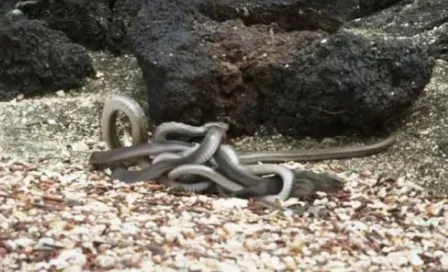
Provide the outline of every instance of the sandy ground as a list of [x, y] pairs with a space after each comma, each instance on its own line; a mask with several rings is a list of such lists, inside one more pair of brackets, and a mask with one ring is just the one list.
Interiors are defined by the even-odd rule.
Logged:
[[[143, 107], [147, 109], [144, 87], [139, 69], [133, 57], [127, 56], [115, 59], [101, 53], [91, 55], [95, 61], [95, 66], [99, 73], [99, 79], [92, 79], [80, 90], [75, 90], [37, 98], [19, 100], [0, 104], [0, 152], [26, 160], [36, 161], [44, 159], [58, 161], [86, 162], [91, 151], [105, 147], [100, 138], [99, 120], [103, 103], [106, 98], [115, 94], [125, 94], [139, 99]], [[342, 167], [350, 171], [367, 170], [377, 173], [405, 177], [419, 184], [443, 193], [448, 192], [448, 171], [447, 167], [448, 141], [445, 136], [448, 130], [448, 66], [446, 62], [439, 61], [431, 81], [417, 105], [429, 105], [429, 112], [407, 118], [399, 128], [399, 139], [396, 145], [385, 153], [370, 157], [324, 162], [335, 167]], [[240, 139], [234, 139], [235, 146], [241, 151], [284, 149], [307, 149], [368, 143], [379, 139], [360, 139], [352, 135], [317, 141], [310, 139], [292, 139], [279, 136], [265, 137], [244, 137]], [[308, 163], [306, 167], [311, 167], [317, 163]]]
[[[285, 270], [308, 271], [409, 271], [422, 268], [448, 267], [448, 239], [447, 166], [448, 142], [445, 137], [448, 126], [448, 63], [439, 61], [432, 78], [418, 104], [430, 105], [430, 112], [407, 118], [399, 129], [399, 141], [387, 152], [366, 158], [298, 164], [290, 163], [290, 167], [335, 173], [347, 181], [345, 191], [331, 196], [321, 195], [311, 204], [326, 207], [325, 219], [308, 215], [300, 217], [263, 211], [244, 200], [218, 198], [211, 196], [170, 194], [156, 184], [127, 185], [110, 181], [105, 173], [90, 170], [86, 161], [92, 151], [106, 148], [100, 137], [99, 119], [104, 98], [117, 94], [125, 94], [144, 99], [144, 86], [135, 60], [129, 56], [113, 59], [103, 53], [93, 53], [93, 57], [99, 78], [89, 80], [84, 88], [37, 98], [22, 98], [0, 105], [0, 261], [6, 271], [33, 271], [58, 269], [68, 271], [130, 269], [134, 271], [260, 271]], [[311, 139], [289, 139], [278, 136], [234, 138], [234, 143], [239, 151], [297, 148], [304, 149], [369, 143], [379, 139], [362, 140], [352, 136], [343, 136], [319, 142]], [[386, 178], [379, 181], [380, 175]]]

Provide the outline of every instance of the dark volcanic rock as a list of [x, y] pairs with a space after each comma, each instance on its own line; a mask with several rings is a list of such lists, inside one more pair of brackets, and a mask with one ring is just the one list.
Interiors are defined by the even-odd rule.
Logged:
[[[136, 21], [133, 36], [136, 56], [145, 78], [148, 90], [150, 118], [157, 123], [174, 120], [198, 125], [207, 121], [220, 120], [231, 123], [231, 134], [235, 135], [244, 133], [252, 134], [261, 124], [289, 135], [328, 136], [338, 134], [350, 126], [371, 134], [386, 117], [403, 110], [414, 102], [429, 80], [433, 63], [428, 57], [425, 49], [415, 44], [409, 39], [398, 39], [384, 40], [382, 36], [363, 37], [343, 32], [331, 36], [321, 31], [290, 31], [281, 27], [282, 20], [278, 19], [272, 24], [246, 26], [241, 20], [214, 21], [204, 15], [214, 14], [212, 18], [223, 20], [227, 19], [214, 10], [205, 12], [199, 1], [200, 13], [190, 1], [154, 0], [144, 2]], [[273, 18], [266, 9], [264, 18]], [[314, 26], [326, 25], [318, 23]]]
[[416, 0], [410, 0], [406, 1], [401, 1], [387, 9], [368, 17], [363, 18], [347, 23], [345, 27], [362, 28], [374, 29], [382, 31], [395, 36], [413, 36], [431, 30], [448, 22], [448, 1], [444, 0], [418, 1]]
[[75, 42], [80, 44], [92, 50], [99, 50], [108, 49], [117, 54], [130, 51], [130, 45], [128, 35], [128, 30], [132, 25], [139, 10], [142, 0], [102, 0], [98, 1], [80, 0], [60, 0], [56, 1], [42, 0], [35, 1], [24, 1], [20, 8], [29, 18], [42, 20], [48, 23], [50, 28], [64, 32], [70, 38]]
[[433, 57], [447, 60], [447, 53], [448, 43], [447, 39], [448, 11], [448, 0], [442, 0], [420, 1], [414, 0], [400, 1], [392, 6], [368, 17], [362, 18], [345, 24], [344, 28], [366, 29], [370, 32], [379, 32], [386, 33], [391, 36], [398, 37], [402, 36], [409, 37], [415, 37], [423, 45], [431, 47], [429, 51]]
[[40, 0], [33, 5], [27, 5], [21, 8], [30, 19], [38, 19], [47, 22], [50, 28], [64, 32], [72, 40], [92, 50], [104, 49], [108, 42], [108, 36], [109, 22], [111, 18], [111, 10], [109, 6], [109, 0], [98, 0], [94, 1], [88, 0], [60, 0], [56, 1]]
[[111, 6], [113, 14], [112, 15], [112, 19], [109, 25], [108, 34], [109, 40], [108, 45], [108, 49], [117, 54], [122, 54], [120, 53], [127, 52], [132, 46], [128, 34], [129, 28], [132, 27], [133, 23], [138, 12], [140, 8], [142, 0], [118, 0]]
[[429, 39], [429, 51], [432, 56], [448, 61], [448, 23], [446, 23], [436, 29], [432, 34]]
[[0, 2], [0, 16], [2, 17], [7, 13], [13, 9], [15, 4], [18, 1], [16, 0], [3, 0], [1, 1]]
[[86, 76], [93, 74], [94, 70], [89, 56], [84, 47], [72, 43], [64, 33], [47, 28], [43, 22], [35, 20], [18, 19], [13, 21], [1, 21], [0, 26], [0, 99], [2, 101], [13, 99], [17, 94], [22, 93], [28, 96], [40, 94], [50, 91], [80, 87]]
[[390, 7], [390, 6], [399, 2], [405, 2], [402, 0], [359, 0], [359, 7], [362, 14], [365, 15]]
[[342, 23], [360, 16], [358, 0], [336, 0], [332, 1], [324, 0], [310, 0], [306, 1], [288, 0], [279, 1], [275, 0], [242, 1], [240, 0], [210, 0], [201, 2], [198, 6], [201, 12], [215, 21], [222, 22], [228, 20], [241, 19], [246, 26], [258, 24], [263, 24], [267, 25], [274, 23], [286, 31], [301, 30], [321, 30], [330, 32], [334, 32], [338, 30]]
[[338, 134], [346, 127], [354, 127], [360, 129], [367, 134], [374, 134], [387, 117], [399, 113], [414, 102], [429, 81], [434, 63], [429, 57], [425, 49], [415, 43], [410, 39], [384, 39], [380, 36], [364, 37], [354, 35], [347, 32], [340, 32], [331, 36], [324, 42], [313, 45], [290, 63], [288, 69], [278, 67], [265, 70], [266, 78], [259, 78], [273, 90], [266, 100], [265, 109], [261, 112], [270, 123], [278, 128], [282, 133], [291, 135], [304, 134], [318, 136], [322, 136]]

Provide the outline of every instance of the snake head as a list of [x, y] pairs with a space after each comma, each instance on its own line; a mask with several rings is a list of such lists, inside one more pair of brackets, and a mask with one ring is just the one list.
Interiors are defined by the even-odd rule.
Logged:
[[208, 122], [203, 125], [205, 128], [210, 129], [211, 127], [215, 127], [223, 129], [225, 131], [227, 131], [229, 129], [229, 125], [223, 122]]

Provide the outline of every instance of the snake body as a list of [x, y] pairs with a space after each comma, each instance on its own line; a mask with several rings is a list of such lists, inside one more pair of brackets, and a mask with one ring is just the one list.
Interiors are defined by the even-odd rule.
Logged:
[[[102, 137], [110, 149], [114, 149], [122, 147], [117, 134], [116, 122], [119, 112], [121, 111], [128, 117], [131, 124], [132, 132], [132, 146], [148, 142], [148, 125], [144, 111], [136, 101], [125, 96], [114, 96], [107, 101], [104, 105], [101, 118]], [[148, 156], [141, 156], [138, 161], [141, 167], [146, 167], [151, 164]], [[138, 156], [127, 157], [129, 160]]]
[[369, 145], [359, 146], [353, 146], [321, 149], [315, 150], [303, 150], [281, 151], [269, 151], [245, 153], [239, 155], [240, 162], [246, 164], [258, 162], [280, 162], [293, 161], [297, 162], [329, 160], [334, 159], [343, 159], [368, 156], [379, 153], [388, 149], [396, 142], [396, 135], [391, 135], [383, 140]]
[[228, 125], [220, 122], [211, 122], [206, 124], [202, 126], [194, 126], [182, 123], [174, 122], [166, 122], [159, 125], [156, 129], [154, 133], [153, 140], [156, 141], [167, 141], [168, 136], [171, 134], [185, 136], [191, 138], [193, 137], [204, 136], [207, 131], [210, 127], [217, 126], [225, 126], [228, 130]]
[[218, 171], [221, 171], [231, 178], [231, 179], [239, 181], [244, 187], [255, 189], [258, 188], [263, 188], [267, 190], [249, 190], [243, 189], [233, 193], [230, 195], [238, 194], [239, 197], [243, 197], [245, 198], [259, 196], [268, 192], [273, 192], [277, 191], [278, 186], [277, 185], [279, 181], [274, 178], [265, 178], [255, 175], [243, 167], [240, 163], [238, 155], [235, 153], [234, 149], [227, 145], [222, 145], [217, 151], [214, 158], [215, 158], [217, 165], [219, 165]]
[[[221, 166], [220, 169], [232, 179], [239, 181], [244, 187], [250, 187], [259, 185], [261, 183], [265, 183], [272, 182], [272, 180], [264, 179], [260, 177], [253, 175], [243, 168], [239, 166], [239, 160], [238, 156], [230, 146], [226, 145], [221, 145], [216, 151], [214, 158], [216, 164]], [[180, 135], [184, 135], [190, 137], [201, 136], [206, 133], [207, 129], [213, 126], [215, 123], [207, 123], [206, 125], [198, 127], [180, 123], [172, 122], [168, 122], [162, 124], [156, 128], [153, 139], [156, 141], [166, 141], [168, 136], [175, 134]]]
[[[339, 159], [368, 156], [379, 153], [384, 151], [391, 147], [396, 141], [396, 136], [393, 134], [383, 140], [369, 145], [331, 148], [312, 150], [267, 151], [243, 153], [238, 155], [240, 163], [247, 164], [257, 162], [280, 162], [295, 161], [299, 162], [310, 161], [318, 161], [334, 159]], [[110, 148], [115, 148], [120, 147], [118, 139], [115, 133], [115, 119], [110, 116], [121, 109], [130, 118], [133, 129], [135, 123], [136, 131], [132, 133], [133, 145], [143, 142], [147, 142], [147, 135], [143, 137], [143, 131], [147, 126], [145, 116], [139, 105], [133, 100], [123, 96], [118, 96], [106, 101], [102, 117], [103, 137]], [[154, 140], [166, 140], [166, 136], [171, 133], [175, 129], [184, 134], [188, 134], [191, 136], [198, 136], [204, 133], [206, 129], [206, 126], [198, 127], [173, 122], [169, 122], [163, 124], [156, 129]], [[126, 154], [119, 155], [123, 160], [127, 160], [143, 156], [149, 154], [135, 146], [126, 147]]]
[[[168, 187], [175, 189], [179, 188], [185, 191], [190, 192], [200, 192], [204, 191], [209, 188], [214, 184], [210, 180], [200, 181], [189, 182], [188, 178], [195, 178], [196, 176], [190, 177], [192, 176], [187, 176], [187, 182], [185, 182], [185, 176], [184, 174], [182, 182], [175, 181], [169, 178], [163, 178], [158, 181]], [[172, 153], [161, 153], [153, 159], [153, 164], [164, 160], [168, 160], [179, 159], [183, 155]]]
[[97, 165], [115, 163], [125, 161], [129, 161], [149, 156], [155, 156], [163, 152], [173, 152], [175, 153], [185, 151], [192, 147], [193, 145], [183, 142], [170, 141], [168, 142], [155, 142], [151, 141], [149, 142], [136, 144], [136, 145], [121, 147], [114, 149], [103, 151], [97, 151], [93, 152], [90, 158], [90, 165]]
[[[209, 181], [199, 181], [191, 183], [177, 182], [171, 180], [187, 175], [200, 176], [211, 180], [226, 190], [230, 191], [232, 196], [263, 196], [261, 200], [271, 203], [275, 199], [285, 200], [292, 193], [294, 180], [321, 180], [317, 175], [295, 175], [288, 169], [277, 164], [247, 165], [252, 163], [259, 162], [314, 161], [349, 158], [367, 156], [384, 151], [391, 147], [396, 141], [396, 137], [393, 133], [386, 139], [370, 145], [309, 150], [275, 151], [254, 152], [237, 155], [230, 146], [220, 144], [228, 128], [226, 124], [218, 122], [211, 123], [201, 126], [194, 126], [173, 122], [164, 123], [158, 126], [151, 142], [148, 142], [146, 117], [143, 111], [135, 101], [127, 97], [117, 96], [106, 101], [102, 116], [101, 124], [103, 131], [103, 137], [111, 150], [93, 153], [91, 159], [91, 164], [108, 164], [125, 161], [137, 161], [143, 169], [138, 171], [131, 171], [124, 169], [118, 169], [114, 172], [113, 177], [129, 183], [157, 178], [163, 175], [167, 175], [168, 179], [164, 178], [159, 179], [164, 183], [183, 188], [188, 191], [203, 191], [213, 184]], [[115, 120], [118, 111], [122, 111], [129, 117], [132, 127], [133, 146], [121, 147], [116, 133]], [[178, 141], [167, 140], [170, 135], [180, 135], [188, 138], [203, 137], [202, 142], [196, 145]], [[216, 165], [216, 169], [203, 165], [199, 165], [207, 162]], [[275, 173], [274, 177], [264, 178], [259, 175]], [[154, 157], [151, 165], [149, 157]], [[229, 179], [221, 174], [227, 175]]]
[[201, 164], [207, 162], [214, 154], [221, 143], [221, 140], [228, 128], [227, 124], [221, 123], [216, 123], [215, 125], [210, 127], [200, 146], [196, 147], [194, 151], [181, 157], [181, 158], [169, 160], [163, 160], [151, 165], [148, 167], [138, 171], [131, 171], [123, 169], [117, 169], [113, 177], [129, 183], [137, 182], [145, 180], [152, 180], [164, 174], [171, 169], [187, 163]]
[[[210, 179], [228, 190], [236, 192], [245, 189], [245, 187], [226, 178], [207, 166], [194, 164], [190, 165], [186, 164], [187, 165], [182, 165], [174, 169], [168, 174], [168, 178], [175, 179], [186, 174], [190, 174], [199, 175]], [[275, 173], [280, 175], [283, 181], [281, 190], [279, 194], [264, 196], [263, 199], [269, 202], [274, 202], [277, 198], [281, 200], [286, 200], [290, 195], [293, 186], [294, 176], [290, 170], [283, 166], [275, 164], [265, 164], [261, 165], [250, 165], [244, 166], [247, 170], [255, 174], [268, 174]]]

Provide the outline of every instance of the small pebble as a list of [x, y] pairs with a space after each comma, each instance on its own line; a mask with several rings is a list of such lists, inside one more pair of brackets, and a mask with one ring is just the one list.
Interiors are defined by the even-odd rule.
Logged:
[[115, 263], [115, 259], [111, 256], [105, 255], [101, 255], [97, 257], [96, 260], [98, 264], [101, 268], [109, 268], [113, 267]]
[[89, 148], [86, 143], [82, 142], [76, 142], [72, 144], [71, 147], [73, 151], [85, 151], [89, 150]]
[[[301, 215], [248, 210], [248, 200], [225, 198], [219, 198], [203, 195], [175, 196], [145, 182], [130, 186], [118, 181], [110, 182], [105, 176], [78, 166], [69, 168], [64, 164], [51, 164], [44, 161], [37, 165], [7, 163], [0, 160], [0, 169], [7, 173], [11, 186], [0, 186], [0, 236], [4, 247], [0, 247], [3, 265], [13, 271], [16, 264], [27, 257], [27, 271], [49, 271], [53, 267], [61, 271], [77, 271], [85, 267], [95, 267], [100, 270], [121, 271], [126, 267], [130, 271], [251, 271], [312, 271], [316, 267], [329, 271], [365, 270], [374, 266], [376, 271], [397, 271], [424, 270], [429, 267], [440, 266], [448, 267], [447, 201], [427, 196], [420, 190], [401, 190], [408, 185], [406, 178], [396, 182], [397, 186], [374, 186], [377, 176], [339, 173], [347, 181], [344, 194], [317, 194], [313, 202], [295, 199], [287, 201], [288, 205], [307, 205], [313, 208]], [[48, 252], [48, 259], [41, 259], [36, 252]]]

